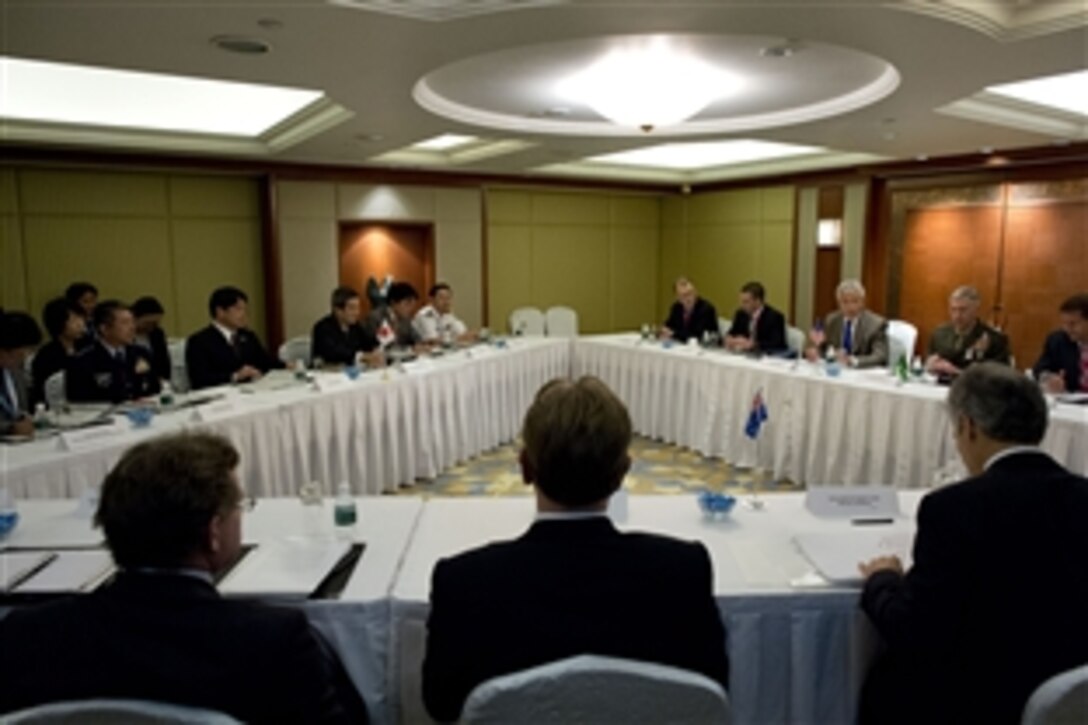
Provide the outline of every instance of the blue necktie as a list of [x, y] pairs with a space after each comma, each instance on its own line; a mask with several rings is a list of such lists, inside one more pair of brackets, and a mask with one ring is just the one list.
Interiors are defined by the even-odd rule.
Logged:
[[843, 337], [843, 350], [847, 353], [853, 353], [853, 321], [849, 320], [845, 320], [845, 329]]

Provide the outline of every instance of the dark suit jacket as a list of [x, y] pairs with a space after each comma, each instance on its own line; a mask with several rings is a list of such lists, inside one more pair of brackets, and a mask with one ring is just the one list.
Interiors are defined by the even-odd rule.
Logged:
[[70, 358], [65, 377], [66, 399], [75, 402], [103, 402], [118, 403], [157, 394], [160, 390], [160, 381], [153, 368], [150, 354], [146, 348], [133, 345], [126, 346], [124, 352], [124, 362], [117, 362], [101, 342], [96, 341], [94, 345], [79, 352]]
[[29, 396], [28, 385], [22, 370], [6, 370], [0, 369], [0, 385], [7, 387], [6, 376], [11, 376], [15, 393], [14, 410], [10, 410], [4, 404], [0, 403], [0, 435], [9, 433], [12, 425], [25, 415], [31, 413], [31, 402]]
[[54, 701], [96, 698], [125, 698], [146, 699], [221, 711], [248, 723], [366, 722], [365, 706], [341, 667], [299, 610], [222, 599], [212, 585], [190, 576], [171, 574], [120, 574], [116, 581], [89, 595], [74, 596], [40, 606], [13, 610], [0, 624], [0, 713]]
[[862, 695], [862, 723], [1019, 723], [1024, 704], [1035, 687], [1056, 673], [1088, 662], [1088, 479], [1071, 474], [1043, 453], [1029, 452], [1002, 458], [982, 475], [928, 494], [919, 508], [912, 567], [905, 577], [886, 571], [867, 580], [860, 603], [887, 643], [887, 652], [870, 673]]
[[[756, 349], [763, 352], [772, 353], [788, 350], [788, 344], [786, 334], [786, 323], [784, 315], [768, 305], [764, 305], [756, 323], [755, 336]], [[728, 335], [736, 337], [751, 337], [749, 333], [750, 317], [743, 309], [736, 309]]]
[[160, 328], [155, 328], [148, 336], [148, 343], [149, 347], [145, 348], [150, 352], [154, 372], [160, 380], [170, 381], [172, 376], [172, 366], [165, 332]]
[[246, 365], [256, 368], [263, 374], [274, 368], [281, 368], [283, 364], [268, 354], [256, 334], [247, 329], [238, 330], [238, 343], [237, 350], [233, 348], [221, 332], [213, 324], [189, 336], [186, 345], [186, 366], [191, 389], [195, 390], [213, 386], [229, 384], [234, 373]]
[[700, 297], [696, 299], [693, 309], [687, 324], [684, 323], [684, 310], [680, 302], [674, 302], [664, 326], [673, 331], [673, 339], [684, 343], [690, 338], [701, 340], [704, 333], [708, 331], [720, 335], [718, 315], [715, 308], [712, 304]]
[[341, 328], [334, 315], [330, 314], [314, 324], [311, 334], [311, 360], [320, 359], [326, 363], [335, 363], [347, 365], [354, 364], [357, 352], [370, 352], [378, 347], [378, 341], [369, 330], [360, 324], [351, 325], [346, 332]]
[[399, 319], [390, 307], [379, 307], [368, 314], [364, 326], [365, 332], [377, 342], [379, 338], [378, 334], [383, 321], [388, 321], [396, 336], [392, 344], [396, 347], [411, 347], [422, 342], [422, 338], [412, 323], [412, 318]]
[[65, 371], [69, 364], [71, 357], [61, 343], [54, 339], [40, 347], [35, 353], [31, 367], [31, 403], [45, 402], [44, 386], [47, 379], [56, 373]]
[[1034, 372], [1037, 377], [1044, 372], [1057, 373], [1064, 370], [1065, 389], [1071, 393], [1081, 389], [1088, 392], [1088, 381], [1081, 383], [1080, 378], [1080, 353], [1079, 346], [1066, 332], [1058, 330], [1047, 336], [1042, 354], [1034, 367]]
[[620, 534], [604, 516], [590, 519], [536, 522], [522, 537], [512, 541], [492, 544], [437, 563], [433, 575], [426, 655], [423, 667], [423, 698], [428, 711], [437, 720], [456, 720], [471, 689], [488, 679], [579, 654], [589, 653], [656, 662], [700, 672], [726, 686], [728, 677], [725, 633], [713, 595], [713, 579], [709, 557], [703, 545], [646, 534]]

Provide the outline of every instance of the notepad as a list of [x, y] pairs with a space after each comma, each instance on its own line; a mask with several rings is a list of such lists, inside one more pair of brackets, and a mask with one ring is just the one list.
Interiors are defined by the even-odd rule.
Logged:
[[884, 531], [866, 529], [836, 532], [801, 534], [792, 538], [801, 553], [824, 578], [834, 584], [858, 584], [863, 580], [858, 568], [859, 563], [867, 562], [876, 557], [894, 555], [899, 557], [905, 569], [911, 565], [910, 555], [914, 533], [902, 530]]
[[56, 552], [56, 558], [47, 566], [16, 587], [14, 591], [21, 593], [41, 594], [91, 591], [115, 570], [114, 563], [107, 550], [71, 550]]
[[56, 555], [50, 552], [0, 552], [0, 592], [8, 592], [35, 571], [48, 563]]
[[304, 598], [310, 595], [336, 565], [351, 550], [351, 541], [328, 538], [291, 537], [260, 545], [240, 562], [218, 586], [223, 595], [236, 596], [273, 596], [291, 598]]

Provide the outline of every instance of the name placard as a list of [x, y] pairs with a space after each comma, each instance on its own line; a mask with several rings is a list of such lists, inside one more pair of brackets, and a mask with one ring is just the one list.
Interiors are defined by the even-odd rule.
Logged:
[[112, 424], [100, 425], [62, 432], [59, 437], [59, 446], [61, 451], [74, 452], [94, 448], [103, 443], [120, 436], [126, 429], [116, 418]]
[[313, 383], [314, 389], [319, 392], [330, 392], [342, 390], [350, 386], [352, 382], [345, 373], [320, 373], [315, 375]]
[[239, 407], [236, 401], [232, 398], [228, 398], [196, 407], [193, 413], [193, 421], [200, 423], [208, 423], [218, 421], [236, 415], [239, 411]]
[[864, 487], [821, 486], [809, 488], [806, 494], [806, 508], [816, 516], [828, 518], [859, 519], [893, 519], [899, 515], [899, 504], [896, 489], [889, 487]]

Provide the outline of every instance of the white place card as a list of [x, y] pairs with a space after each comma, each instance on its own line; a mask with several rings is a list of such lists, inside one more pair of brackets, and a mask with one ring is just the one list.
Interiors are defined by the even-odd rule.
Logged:
[[819, 517], [849, 519], [895, 519], [900, 513], [897, 491], [891, 487], [870, 487], [818, 486], [809, 488], [806, 493], [805, 505], [810, 512]]
[[193, 413], [193, 421], [200, 423], [208, 423], [213, 422], [236, 415], [239, 411], [239, 407], [236, 401], [232, 396], [227, 398], [196, 407]]
[[314, 377], [313, 385], [315, 390], [322, 393], [329, 392], [333, 392], [345, 389], [350, 386], [353, 381], [347, 377], [346, 373], [316, 373]]
[[913, 532], [900, 530], [888, 531], [854, 529], [850, 531], [800, 534], [792, 538], [800, 552], [824, 579], [833, 584], [848, 585], [858, 585], [863, 578], [859, 570], [859, 564], [880, 556], [897, 556], [906, 570], [912, 565], [911, 550], [913, 542]]
[[61, 432], [59, 439], [59, 446], [62, 451], [73, 452], [90, 449], [110, 440], [119, 437], [127, 428], [121, 424], [120, 419], [115, 419], [112, 424], [97, 425], [80, 429]]
[[220, 593], [229, 596], [271, 596], [297, 598], [305, 598], [315, 589], [343, 556], [350, 550], [351, 542], [330, 537], [311, 537], [293, 536], [260, 545], [246, 556], [219, 584]]

